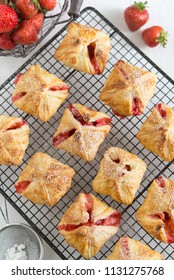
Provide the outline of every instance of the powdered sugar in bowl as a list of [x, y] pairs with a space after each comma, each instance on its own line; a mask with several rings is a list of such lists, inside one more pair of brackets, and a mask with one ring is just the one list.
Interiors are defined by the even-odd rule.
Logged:
[[16, 223], [12, 224], [8, 224], [2, 228], [0, 230], [0, 260], [13, 259], [18, 260], [22, 259], [35, 260], [39, 260], [43, 259], [44, 251], [44, 249], [43, 244], [41, 239], [37, 234], [29, 225], [19, 223]]

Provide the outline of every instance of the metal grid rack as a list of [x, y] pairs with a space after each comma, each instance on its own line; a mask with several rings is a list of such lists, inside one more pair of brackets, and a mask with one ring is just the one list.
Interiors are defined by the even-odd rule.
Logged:
[[[174, 82], [158, 67], [135, 46], [115, 27], [97, 11], [93, 8], [89, 7], [82, 11], [81, 16], [77, 21], [82, 24], [89, 25], [96, 28], [101, 29], [110, 35], [111, 43], [112, 47], [107, 65], [103, 74], [99, 76], [93, 76], [79, 72], [64, 66], [55, 60], [54, 55], [55, 50], [66, 33], [66, 26], [21, 67], [1, 86], [0, 91], [1, 108], [0, 114], [6, 114], [23, 117], [28, 123], [30, 127], [30, 142], [24, 158], [23, 164], [19, 167], [13, 166], [1, 166], [1, 185], [0, 192], [16, 209], [25, 219], [42, 237], [62, 259], [82, 259], [78, 252], [67, 244], [64, 239], [59, 233], [56, 227], [63, 214], [69, 207], [80, 192], [91, 192], [97, 197], [122, 213], [122, 219], [120, 228], [117, 234], [106, 243], [93, 259], [105, 259], [111, 252], [115, 243], [121, 236], [125, 234], [132, 238], [140, 240], [148, 245], [152, 248], [162, 253], [165, 259], [174, 259], [174, 245], [165, 244], [155, 239], [142, 229], [136, 221], [135, 217], [135, 213], [145, 198], [148, 187], [154, 178], [161, 174], [174, 180], [173, 169], [173, 162], [167, 164], [155, 155], [146, 150], [138, 141], [135, 136], [141, 125], [147, 117], [154, 105], [160, 102], [164, 102], [174, 108], [173, 96], [174, 92]], [[106, 113], [112, 117], [112, 128], [108, 136], [105, 141], [101, 146], [94, 160], [90, 163], [86, 163], [78, 158], [55, 148], [52, 144], [52, 137], [60, 121], [63, 111], [69, 103], [77, 103], [82, 104], [95, 110], [100, 110]], [[98, 96], [103, 85], [114, 65], [118, 59], [124, 59], [132, 64], [143, 68], [153, 72], [158, 76], [158, 80], [156, 88], [156, 93], [149, 103], [144, 114], [136, 117], [130, 117], [122, 120], [112, 115], [111, 110], [99, 101]], [[37, 63], [42, 67], [66, 81], [70, 87], [70, 93], [68, 99], [49, 122], [43, 123], [33, 117], [22, 112], [14, 107], [11, 102], [11, 95], [14, 88], [13, 81], [18, 72], [24, 72], [30, 65]], [[58, 160], [71, 166], [77, 171], [71, 187], [67, 194], [53, 207], [35, 205], [19, 195], [15, 191], [14, 184], [17, 180], [19, 175], [30, 158], [37, 151], [41, 151], [47, 153]], [[147, 165], [147, 170], [136, 197], [132, 205], [128, 206], [114, 202], [110, 197], [97, 194], [92, 191], [92, 181], [98, 171], [101, 159], [108, 146], [118, 146], [135, 154], [145, 161]]]

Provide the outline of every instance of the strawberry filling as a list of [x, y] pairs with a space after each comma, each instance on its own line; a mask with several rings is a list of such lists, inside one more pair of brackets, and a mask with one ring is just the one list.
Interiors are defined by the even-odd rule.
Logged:
[[157, 105], [157, 109], [160, 114], [162, 118], [166, 118], [166, 112], [163, 108], [163, 103], [162, 105], [161, 103]]
[[47, 90], [54, 91], [59, 91], [64, 90], [68, 90], [68, 86], [66, 84], [62, 84], [64, 85], [54, 86], [51, 87]]
[[119, 67], [121, 66], [119, 62], [118, 65], [118, 66], [117, 66], [119, 70], [124, 78], [124, 79], [129, 80], [129, 78], [125, 71], [124, 71], [122, 67]]
[[98, 63], [96, 59], [95, 52], [96, 44], [97, 43], [93, 42], [92, 43], [88, 45], [88, 53], [90, 61], [94, 69], [96, 74], [101, 74], [102, 72], [100, 70]]
[[[131, 171], [131, 169], [130, 165], [125, 165], [123, 168], [123, 170]], [[111, 159], [112, 161], [118, 164], [120, 163], [120, 159], [114, 159], [116, 160]], [[121, 177], [125, 175], [124, 171], [123, 173], [121, 173], [120, 177], [121, 175]]]
[[72, 130], [62, 133], [60, 133], [56, 136], [53, 138], [53, 145], [56, 146], [58, 145], [69, 138], [70, 137], [75, 133], [76, 129], [72, 129]]
[[125, 117], [125, 116], [120, 115], [117, 111], [112, 109], [112, 113], [117, 116], [121, 118], [122, 119], [126, 118]]
[[14, 96], [12, 96], [12, 101], [13, 103], [23, 97], [28, 93], [26, 92], [20, 92], [22, 93], [18, 93]]
[[24, 192], [27, 188], [31, 182], [29, 181], [21, 181], [23, 182], [18, 182], [15, 186], [17, 192], [20, 193]]
[[114, 162], [119, 164], [120, 163], [120, 159], [114, 159], [116, 160], [111, 160]]
[[168, 244], [169, 243], [174, 243], [174, 223], [173, 218], [172, 220], [169, 214], [170, 213], [165, 212], [160, 212], [155, 214], [149, 215], [153, 218], [162, 220], [164, 225], [164, 229], [166, 236]]
[[61, 230], [71, 231], [76, 229], [82, 226], [111, 226], [118, 227], [120, 223], [121, 216], [120, 212], [116, 211], [107, 217], [103, 219], [100, 219], [95, 222], [94, 222], [92, 218], [93, 204], [93, 200], [90, 194], [85, 194], [86, 200], [85, 205], [87, 213], [88, 211], [89, 217], [89, 218], [87, 222], [78, 224], [79, 225], [71, 224], [65, 224], [58, 226], [58, 229]]
[[23, 74], [21, 73], [19, 73], [16, 77], [14, 81], [15, 86], [16, 85]]
[[163, 177], [161, 176], [160, 176], [154, 180], [156, 181], [156, 182], [160, 188], [164, 189], [165, 187], [165, 181]]
[[7, 130], [14, 130], [20, 128], [27, 123], [23, 120], [22, 120], [18, 122], [17, 122], [10, 126]]
[[95, 121], [91, 122], [86, 121], [77, 109], [71, 104], [68, 107], [68, 108], [71, 112], [72, 113], [74, 118], [79, 122], [80, 122], [82, 126], [96, 126], [96, 127], [105, 125], [109, 125], [111, 121], [111, 118], [102, 118]]
[[129, 250], [130, 252], [129, 247], [128, 238], [125, 236], [123, 236], [121, 240], [122, 245], [124, 253], [124, 254], [128, 256], [129, 254]]
[[132, 103], [132, 114], [135, 116], [140, 115], [142, 112], [142, 104], [140, 100], [136, 97], [134, 97]]

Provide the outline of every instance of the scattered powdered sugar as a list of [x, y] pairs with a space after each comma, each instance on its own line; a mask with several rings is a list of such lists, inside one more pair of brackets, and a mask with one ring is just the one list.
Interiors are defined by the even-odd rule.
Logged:
[[7, 260], [26, 260], [28, 259], [25, 249], [26, 249], [26, 245], [24, 244], [15, 244], [10, 248], [8, 248], [5, 254], [6, 261]]

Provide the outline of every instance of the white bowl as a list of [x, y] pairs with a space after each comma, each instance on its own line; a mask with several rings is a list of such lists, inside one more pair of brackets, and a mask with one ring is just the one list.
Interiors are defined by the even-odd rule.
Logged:
[[8, 249], [12, 247], [16, 244], [25, 244], [25, 250], [27, 254], [28, 260], [39, 260], [43, 259], [44, 253], [44, 249], [42, 241], [38, 234], [28, 225], [19, 223], [14, 223], [12, 224], [8, 224], [2, 228], [0, 230], [0, 260], [4, 260], [6, 259], [5, 254], [7, 250]]

